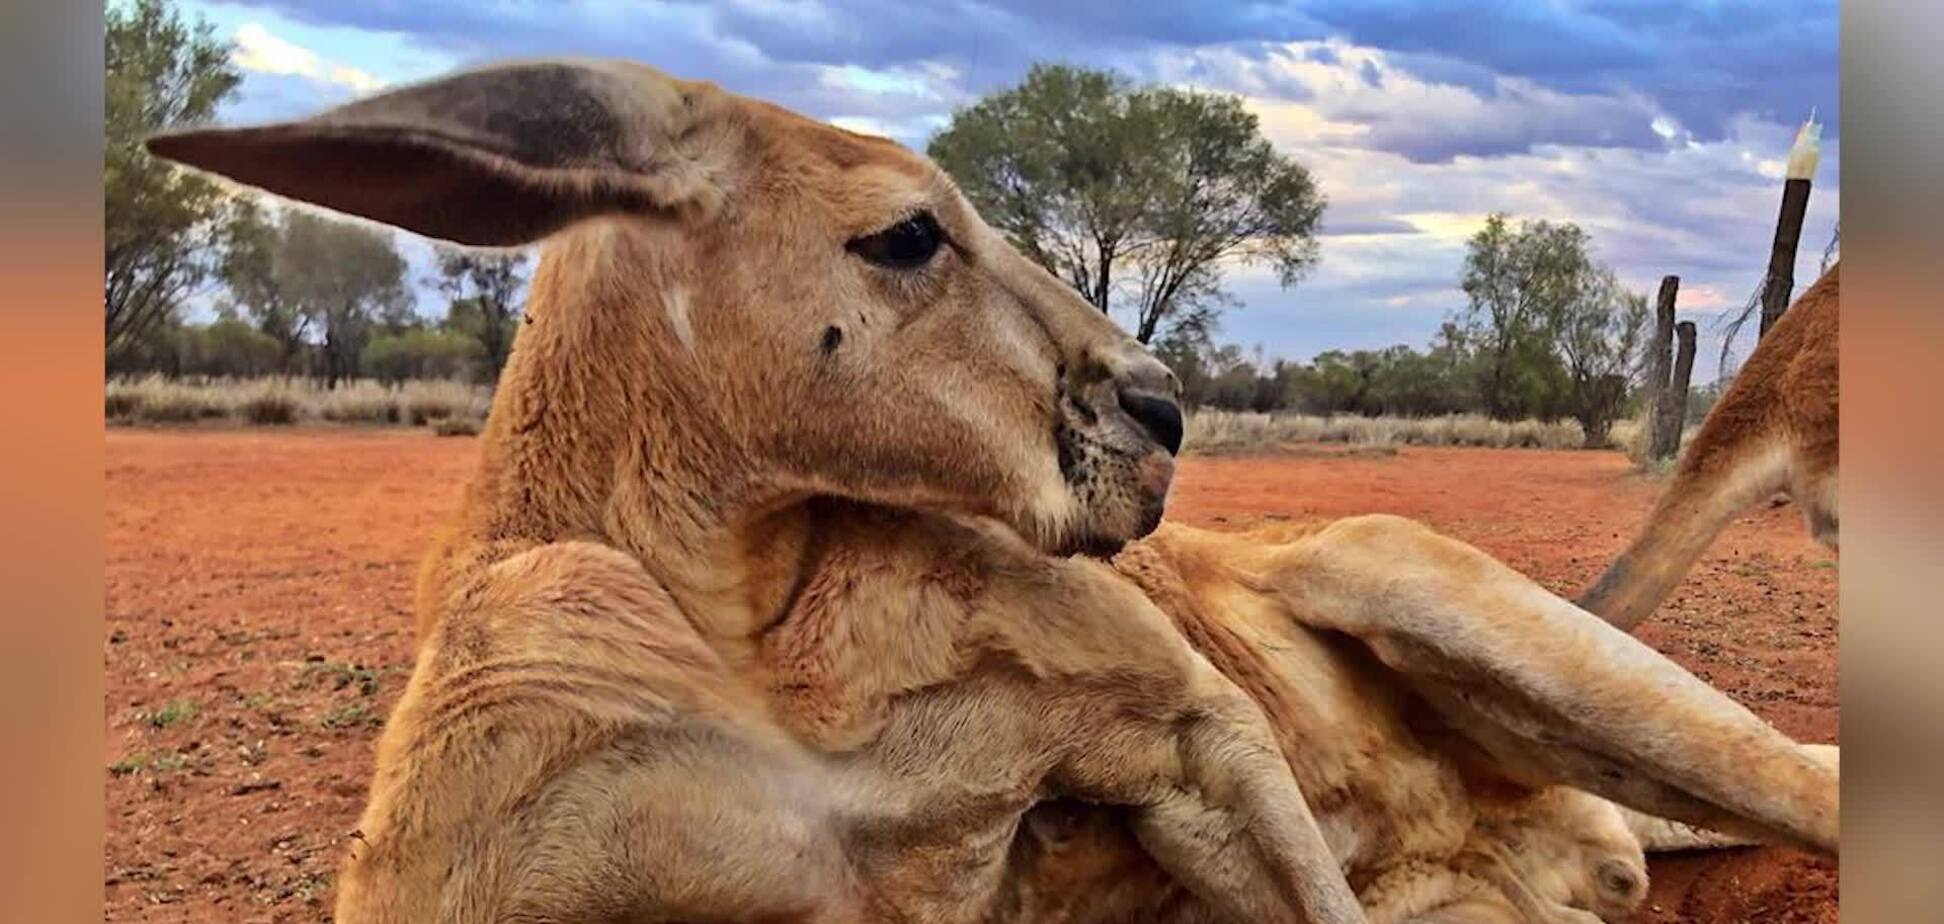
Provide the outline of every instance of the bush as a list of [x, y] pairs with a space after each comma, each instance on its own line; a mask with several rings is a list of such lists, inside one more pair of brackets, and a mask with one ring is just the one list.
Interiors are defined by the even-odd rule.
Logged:
[[170, 379], [156, 374], [139, 379], [115, 379], [106, 384], [103, 413], [110, 422], [182, 423], [221, 418], [247, 424], [286, 425], [311, 419], [353, 424], [397, 424], [429, 425], [448, 420], [478, 424], [488, 413], [490, 399], [486, 389], [455, 381], [413, 381], [392, 387], [372, 381], [349, 382], [330, 390], [308, 380], [276, 378], [247, 379]]
[[384, 382], [396, 384], [419, 380], [458, 380], [473, 377], [485, 361], [485, 349], [477, 339], [456, 331], [432, 329], [415, 329], [374, 337], [361, 353], [360, 362], [364, 370]]
[[434, 428], [435, 434], [439, 436], [470, 436], [477, 435], [481, 428], [478, 422], [469, 418], [447, 417], [438, 420]]
[[1495, 421], [1481, 415], [1459, 414], [1420, 418], [1343, 415], [1324, 417], [1311, 415], [1234, 412], [1203, 408], [1188, 417], [1186, 452], [1208, 454], [1270, 452], [1293, 443], [1343, 443], [1368, 446], [1404, 445], [1568, 449], [1581, 447], [1582, 436], [1578, 423], [1568, 420], [1550, 423], [1530, 419], [1515, 422]]
[[400, 389], [407, 419], [414, 427], [448, 419], [484, 419], [487, 409], [484, 393], [479, 389], [456, 381], [414, 381], [406, 383]]
[[294, 388], [285, 380], [265, 380], [256, 384], [250, 393], [238, 402], [237, 408], [243, 418], [251, 423], [263, 425], [288, 425], [296, 422], [302, 410], [300, 400]]
[[103, 411], [111, 419], [124, 419], [142, 423], [184, 423], [230, 415], [233, 405], [231, 396], [198, 384], [171, 380], [158, 375], [150, 375], [138, 380], [109, 382]]
[[105, 417], [111, 421], [124, 420], [133, 417], [139, 404], [139, 400], [130, 390], [117, 388], [112, 382], [107, 386], [105, 398]]
[[325, 420], [344, 423], [397, 423], [402, 419], [398, 392], [372, 381], [358, 381], [342, 384], [337, 388], [322, 391], [315, 404], [318, 416]]

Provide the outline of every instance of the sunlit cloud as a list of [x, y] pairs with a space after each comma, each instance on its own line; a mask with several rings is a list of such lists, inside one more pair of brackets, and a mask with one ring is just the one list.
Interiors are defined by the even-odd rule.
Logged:
[[1376, 4], [1322, 0], [1296, 8], [1257, 4], [1035, 4], [1014, 0], [917, 7], [888, 0], [742, 0], [641, 4], [612, 0], [546, 6], [430, 0], [410, 4], [291, 0], [182, 0], [236, 39], [246, 82], [226, 117], [249, 121], [299, 116], [385, 85], [495, 58], [569, 54], [628, 57], [921, 149], [957, 108], [1019, 80], [1035, 61], [1118, 69], [1135, 79], [1240, 95], [1274, 146], [1307, 166], [1328, 199], [1316, 270], [1290, 290], [1261, 268], [1231, 267], [1224, 281], [1237, 306], [1223, 319], [1223, 337], [1300, 360], [1322, 349], [1423, 345], [1464, 298], [1458, 287], [1466, 240], [1491, 212], [1580, 224], [1629, 286], [1650, 293], [1662, 274], [1681, 275], [1683, 316], [1704, 322], [1700, 377], [1708, 375], [1714, 314], [1740, 306], [1762, 274], [1792, 130], [1813, 105], [1829, 124], [1796, 272], [1800, 283], [1815, 272], [1840, 207], [1835, 3], [1813, 0], [1789, 15], [1757, 19], [1656, 6], [1456, 5], [1409, 0]]
[[345, 64], [327, 61], [314, 52], [277, 36], [259, 23], [247, 23], [238, 28], [234, 36], [235, 48], [232, 59], [242, 70], [271, 75], [296, 76], [349, 89], [356, 93], [368, 93], [386, 86], [385, 81], [364, 70]]

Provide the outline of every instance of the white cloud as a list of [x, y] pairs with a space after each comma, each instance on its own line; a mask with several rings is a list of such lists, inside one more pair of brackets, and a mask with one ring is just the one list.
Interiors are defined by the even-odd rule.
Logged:
[[1257, 53], [1231, 47], [1199, 48], [1161, 54], [1156, 67], [1161, 79], [1277, 101], [1284, 107], [1280, 117], [1304, 122], [1340, 141], [1369, 149], [1399, 153], [1421, 162], [1440, 162], [1465, 154], [1486, 155], [1520, 152], [1538, 144], [1557, 143], [1656, 148], [1666, 141], [1656, 130], [1657, 106], [1639, 93], [1564, 93], [1523, 78], [1496, 76], [1467, 85], [1430, 79], [1396, 63], [1387, 51], [1333, 40], [1282, 43]]
[[235, 34], [236, 49], [232, 58], [237, 65], [247, 71], [267, 74], [304, 77], [317, 82], [343, 87], [357, 93], [368, 93], [383, 87], [386, 82], [368, 72], [355, 67], [325, 60], [313, 51], [276, 36], [260, 24], [252, 22], [240, 26]]
[[[1166, 50], [1152, 56], [1154, 74], [1169, 83], [1240, 94], [1273, 144], [1308, 167], [1329, 200], [1324, 229], [1375, 229], [1386, 233], [1328, 235], [1317, 270], [1297, 288], [1283, 293], [1265, 274], [1239, 267], [1228, 272], [1229, 287], [1248, 307], [1226, 317], [1227, 336], [1297, 358], [1337, 345], [1381, 346], [1412, 326], [1421, 332], [1403, 339], [1421, 347], [1443, 316], [1463, 302], [1457, 288], [1467, 239], [1491, 212], [1577, 223], [1593, 236], [1597, 257], [1612, 264], [1629, 286], [1650, 293], [1662, 274], [1680, 274], [1682, 315], [1703, 322], [1702, 377], [1711, 374], [1719, 333], [1711, 317], [1743, 303], [1765, 264], [1791, 127], [1744, 113], [1728, 120], [1723, 137], [1701, 142], [1655, 100], [1635, 93], [1564, 93], [1518, 79], [1488, 76], [1459, 84], [1429, 80], [1396, 65], [1385, 51], [1333, 40], [1276, 46], [1262, 53], [1229, 46]], [[1840, 204], [1833, 159], [1820, 172], [1798, 261], [1798, 280], [1812, 277]]]

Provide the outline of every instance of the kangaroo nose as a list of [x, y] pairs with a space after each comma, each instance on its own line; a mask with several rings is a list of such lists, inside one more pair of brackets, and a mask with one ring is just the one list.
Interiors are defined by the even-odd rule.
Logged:
[[1124, 388], [1118, 391], [1118, 402], [1121, 408], [1138, 423], [1171, 455], [1178, 454], [1184, 438], [1184, 420], [1179, 404], [1173, 399], [1148, 392]]

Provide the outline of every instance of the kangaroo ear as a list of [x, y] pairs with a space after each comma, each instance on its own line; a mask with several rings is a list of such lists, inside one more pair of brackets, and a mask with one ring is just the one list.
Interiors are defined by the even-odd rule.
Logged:
[[708, 213], [719, 207], [745, 149], [746, 125], [735, 98], [711, 85], [678, 81], [644, 65], [621, 61], [558, 60], [501, 64], [433, 80], [353, 102], [305, 120], [251, 127], [198, 129], [150, 137], [149, 152], [285, 196], [465, 245], [510, 246], [531, 242], [582, 218], [618, 212]]

